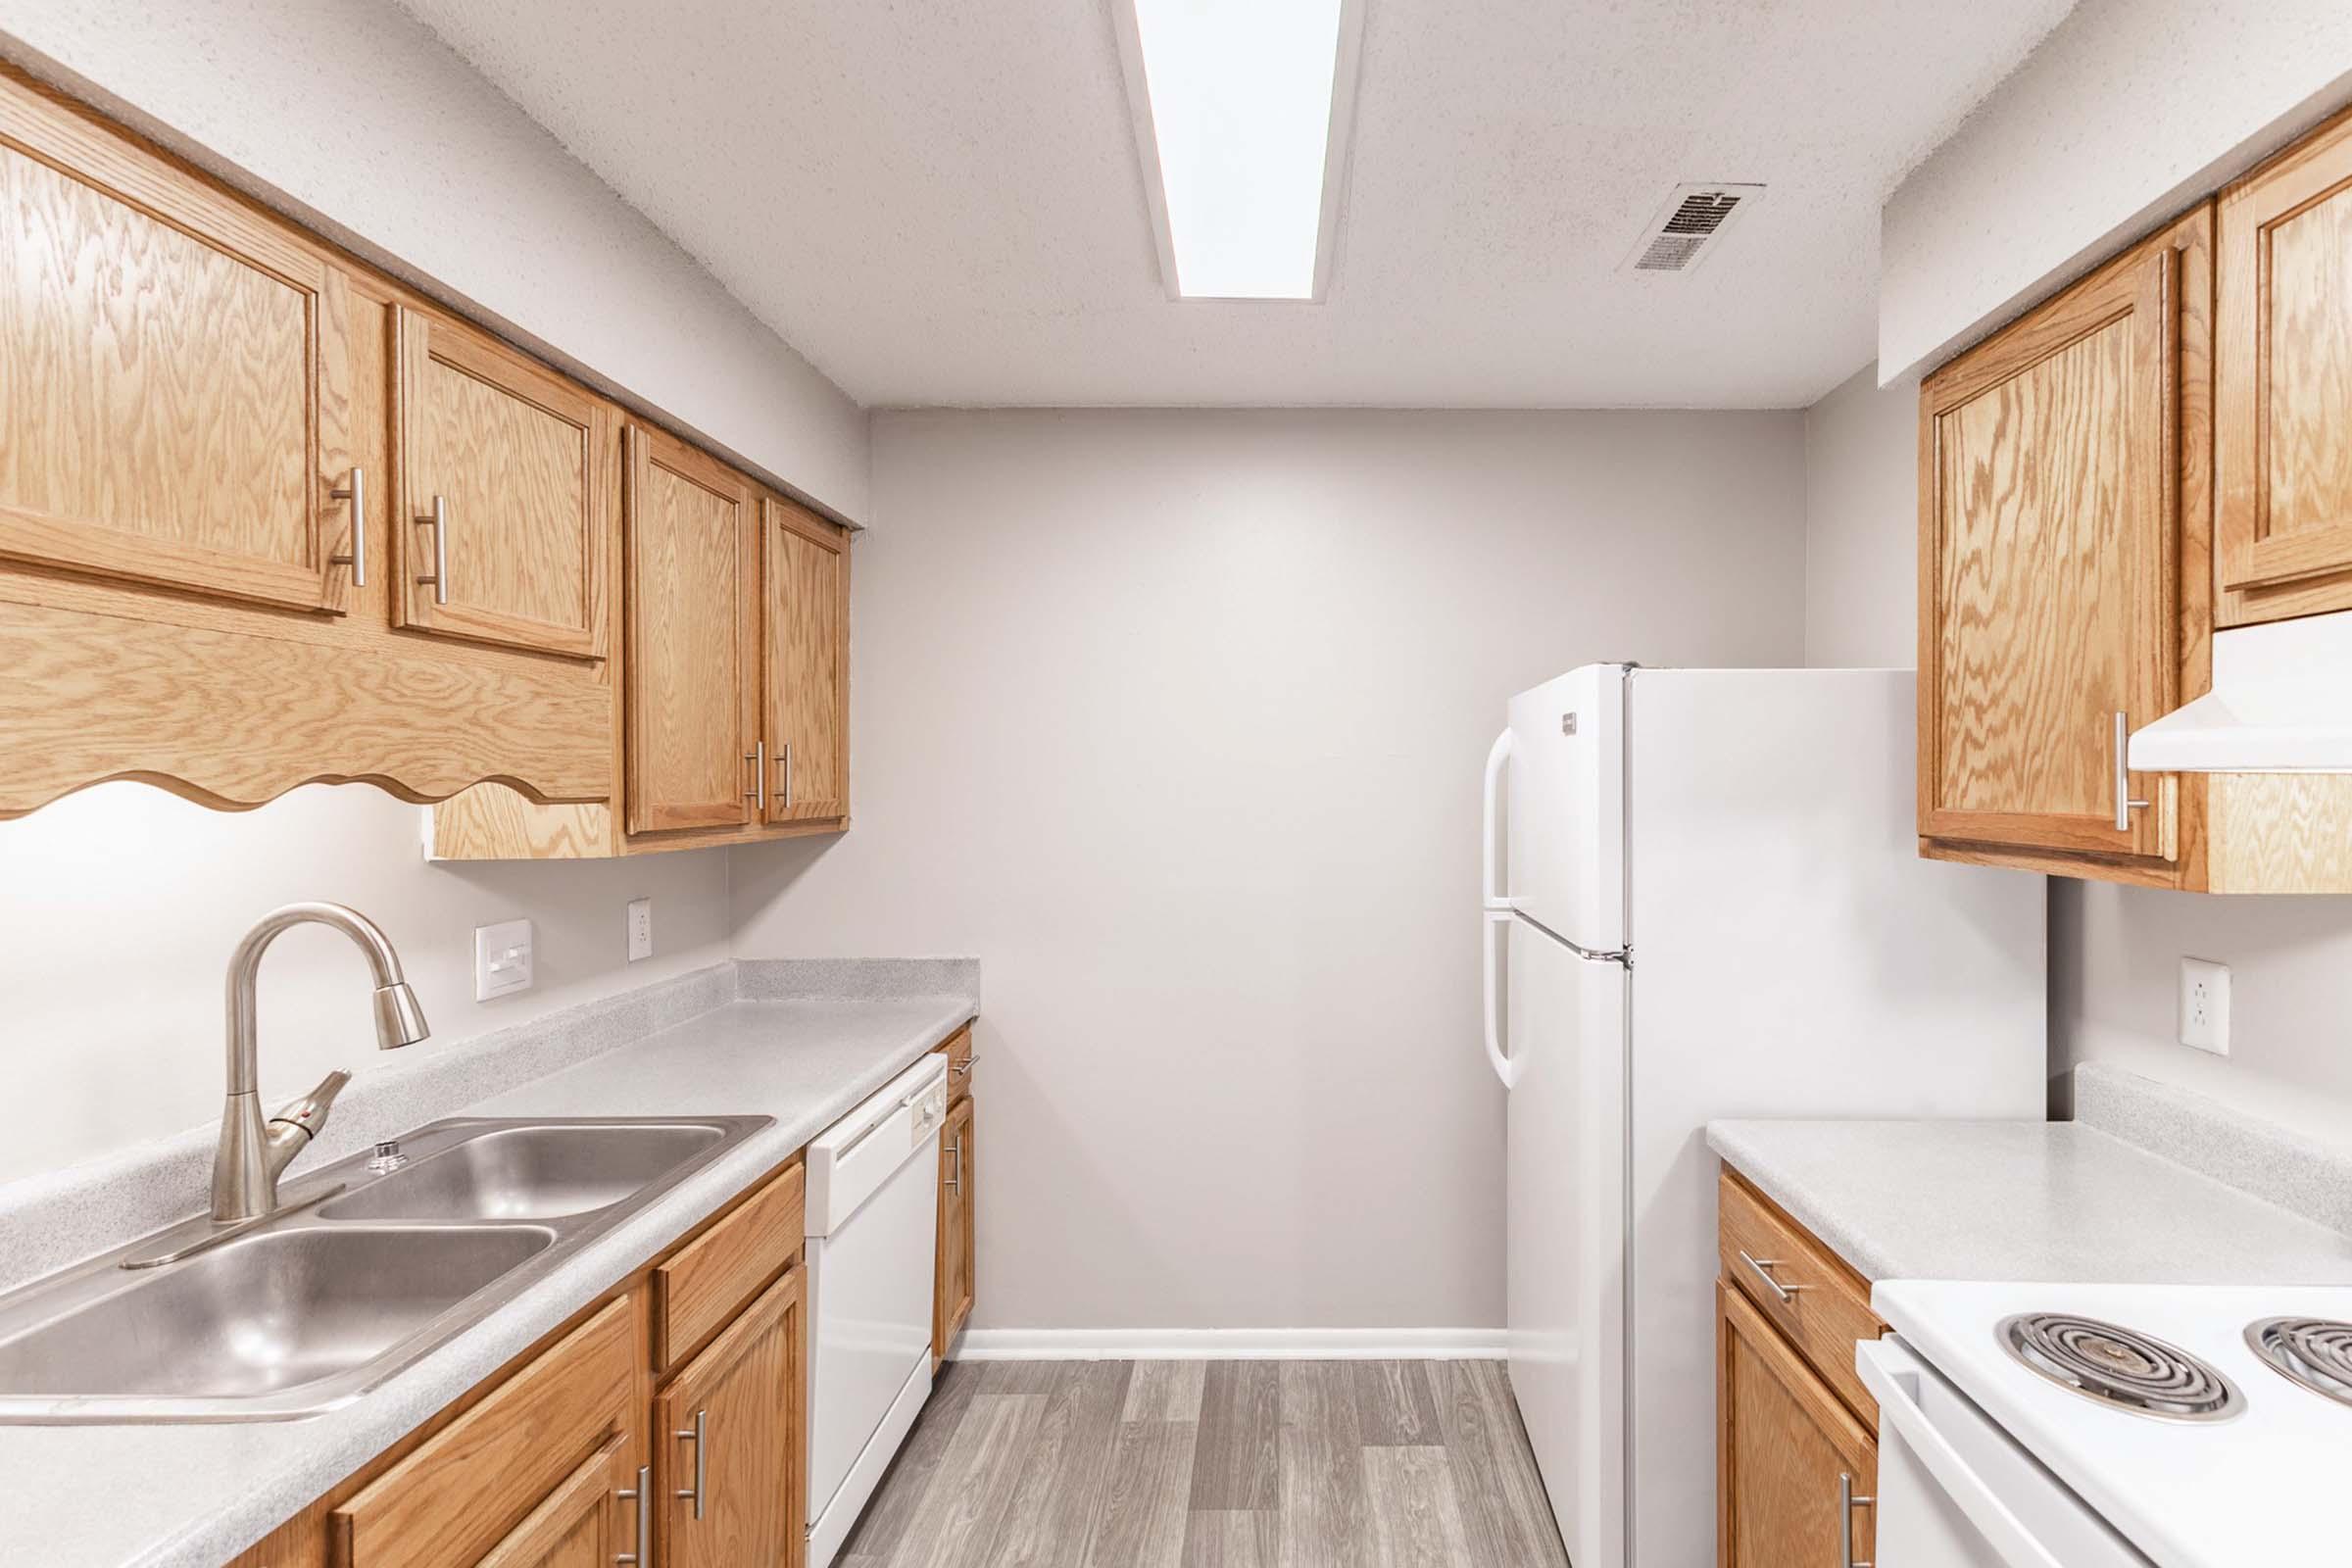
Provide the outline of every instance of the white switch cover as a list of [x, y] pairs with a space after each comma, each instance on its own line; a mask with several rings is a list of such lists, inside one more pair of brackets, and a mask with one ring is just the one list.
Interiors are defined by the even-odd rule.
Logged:
[[2230, 1050], [2230, 972], [2227, 964], [2184, 956], [2180, 964], [2179, 1040], [2182, 1044], [2226, 1056]]
[[530, 920], [521, 919], [475, 927], [475, 1001], [487, 1001], [531, 988], [533, 981], [533, 928]]
[[628, 944], [628, 961], [635, 961], [653, 956], [652, 903], [651, 898], [640, 898], [629, 902], [626, 907]]

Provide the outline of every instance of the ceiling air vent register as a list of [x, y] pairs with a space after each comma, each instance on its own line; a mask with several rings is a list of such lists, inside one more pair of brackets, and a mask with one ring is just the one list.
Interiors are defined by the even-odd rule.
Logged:
[[1688, 273], [1713, 251], [1736, 218], [1755, 203], [1766, 187], [1757, 183], [1682, 184], [1676, 188], [1649, 222], [1628, 259], [1625, 270], [1653, 273]]

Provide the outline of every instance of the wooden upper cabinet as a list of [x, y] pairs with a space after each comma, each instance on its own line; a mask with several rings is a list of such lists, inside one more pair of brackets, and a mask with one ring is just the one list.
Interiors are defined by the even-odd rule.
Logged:
[[764, 533], [764, 729], [771, 774], [766, 793], [767, 821], [838, 819], [847, 815], [849, 604], [849, 531], [790, 502], [768, 496]]
[[1922, 383], [1918, 829], [1928, 839], [2163, 860], [2178, 854], [2178, 791], [2174, 779], [2123, 774], [2117, 725], [2139, 726], [2179, 706], [2184, 665], [2181, 497], [2185, 482], [2202, 493], [2203, 457], [2183, 469], [2182, 408], [2193, 397], [2201, 420], [2210, 293], [2210, 209], [2201, 209], [1942, 368]]
[[23, 82], [0, 81], [0, 556], [220, 599], [314, 612], [345, 610], [350, 578], [350, 508], [332, 495], [350, 466], [348, 288], [340, 271], [204, 180], [51, 104]]
[[1877, 1443], [1875, 1434], [1850, 1412], [1740, 1293], [1718, 1283], [1718, 1558], [1721, 1568], [1785, 1568], [1796, 1564], [1863, 1563], [1874, 1559]]
[[396, 383], [392, 499], [395, 617], [400, 625], [470, 640], [586, 659], [606, 654], [610, 509], [614, 486], [612, 421], [603, 401], [475, 331], [411, 308], [396, 308]]
[[630, 424], [626, 465], [626, 806], [629, 832], [740, 826], [752, 820], [757, 794], [758, 661], [756, 650], [757, 495], [749, 483], [708, 456], [662, 433]]
[[655, 1396], [657, 1550], [663, 1568], [787, 1568], [800, 1562], [804, 1549], [806, 1330], [803, 1271], [796, 1266], [743, 1312]]
[[2215, 389], [2217, 530], [2221, 624], [2231, 625], [2352, 607], [2352, 116], [2340, 119], [2223, 194], [2219, 207], [2217, 258], [2219, 301]]

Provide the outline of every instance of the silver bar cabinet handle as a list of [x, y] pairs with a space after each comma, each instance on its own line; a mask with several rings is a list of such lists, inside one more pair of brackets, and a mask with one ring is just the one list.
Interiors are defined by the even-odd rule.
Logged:
[[962, 1062], [951, 1065], [951, 1071], [952, 1075], [959, 1076], [968, 1075], [974, 1063], [979, 1059], [976, 1054], [966, 1057]]
[[2113, 716], [2113, 751], [2116, 810], [2114, 826], [2118, 832], [2129, 831], [2132, 825], [2130, 811], [2149, 807], [2149, 801], [2130, 799], [2130, 783], [2127, 765], [2128, 729], [2126, 712], [2118, 710]]
[[1841, 1472], [1839, 1476], [1840, 1568], [1875, 1568], [1872, 1562], [1854, 1560], [1853, 1510], [1860, 1507], [1875, 1507], [1875, 1496], [1855, 1494], [1850, 1474]]
[[1754, 1258], [1743, 1250], [1738, 1250], [1738, 1256], [1776, 1295], [1783, 1304], [1793, 1304], [1796, 1294], [1807, 1288], [1801, 1285], [1787, 1285], [1775, 1278], [1770, 1271], [1779, 1265], [1779, 1260]]
[[650, 1465], [638, 1468], [636, 1488], [620, 1490], [617, 1494], [622, 1499], [635, 1501], [637, 1508], [634, 1553], [617, 1553], [613, 1559], [617, 1563], [635, 1564], [640, 1568], [652, 1568], [651, 1541], [652, 1495]]
[[431, 585], [434, 590], [434, 604], [446, 606], [448, 602], [446, 543], [448, 531], [446, 498], [438, 493], [433, 497], [430, 514], [418, 514], [415, 520], [418, 526], [430, 526], [434, 533], [434, 569], [431, 575], [418, 575], [415, 580], [417, 585]]
[[781, 775], [781, 805], [788, 809], [792, 804], [792, 744], [788, 741], [782, 744], [779, 763]]
[[701, 1521], [705, 1516], [706, 1499], [707, 1454], [706, 1428], [707, 1412], [707, 1408], [697, 1410], [692, 1428], [677, 1431], [674, 1436], [681, 1440], [691, 1440], [695, 1446], [694, 1484], [691, 1489], [681, 1489], [674, 1494], [678, 1498], [692, 1498], [694, 1520]]
[[767, 808], [767, 800], [764, 738], [756, 743], [755, 753], [745, 755], [744, 760], [754, 763], [755, 787], [745, 792], [746, 796], [756, 800], [760, 814], [764, 817]]
[[348, 501], [350, 505], [351, 530], [351, 550], [349, 554], [329, 557], [329, 564], [351, 565], [353, 586], [365, 587], [367, 583], [367, 547], [364, 467], [355, 465], [350, 470], [347, 485], [329, 491], [330, 499]]
[[950, 1191], [960, 1192], [960, 1135], [950, 1145], [951, 1162], [951, 1170], [946, 1184]]

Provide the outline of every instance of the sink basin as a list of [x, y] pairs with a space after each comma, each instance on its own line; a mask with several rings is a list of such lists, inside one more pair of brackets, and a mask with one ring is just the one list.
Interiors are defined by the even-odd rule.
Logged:
[[612, 1124], [581, 1123], [515, 1127], [487, 1132], [420, 1159], [320, 1208], [321, 1218], [399, 1220], [541, 1220], [593, 1212], [624, 1200], [720, 1140], [725, 1130], [717, 1125], [662, 1123]]
[[268, 1395], [322, 1380], [362, 1366], [557, 1240], [554, 1231], [541, 1227], [311, 1230], [248, 1234], [165, 1270], [121, 1276], [126, 1288], [0, 1344], [0, 1388], [35, 1397], [121, 1396], [212, 1398]]
[[0, 1297], [0, 1425], [279, 1420], [318, 1414], [349, 1402], [512, 1301], [581, 1247], [624, 1221], [773, 1119], [762, 1115], [689, 1118], [447, 1120], [403, 1136], [412, 1163], [379, 1175], [358, 1154], [286, 1186], [278, 1213], [248, 1228], [224, 1231], [202, 1216]]

